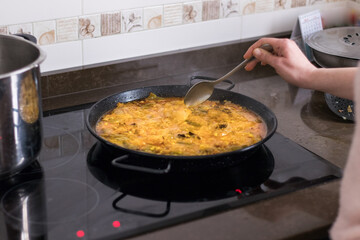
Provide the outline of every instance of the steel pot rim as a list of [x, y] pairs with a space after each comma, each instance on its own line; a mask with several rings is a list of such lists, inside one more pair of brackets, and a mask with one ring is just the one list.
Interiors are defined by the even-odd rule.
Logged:
[[0, 79], [3, 79], [8, 78], [14, 75], [20, 74], [39, 67], [40, 64], [45, 60], [46, 56], [46, 55], [45, 51], [38, 46], [38, 45], [19, 36], [14, 35], [10, 35], [0, 34], [0, 38], [5, 38], [10, 39], [16, 41], [20, 41], [33, 47], [38, 51], [38, 55], [36, 59], [29, 64], [26, 65], [18, 69], [1, 74], [0, 75]]

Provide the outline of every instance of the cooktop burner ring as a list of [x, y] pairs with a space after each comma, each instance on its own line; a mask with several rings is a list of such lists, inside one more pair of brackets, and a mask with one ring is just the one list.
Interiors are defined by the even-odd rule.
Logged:
[[[42, 178], [24, 182], [16, 185], [8, 190], [1, 199], [0, 208], [12, 221], [16, 220], [20, 223], [25, 220], [27, 223], [34, 224], [59, 224], [77, 220], [88, 215], [95, 210], [99, 204], [100, 200], [99, 194], [96, 189], [91, 186], [90, 185], [75, 179], [58, 178]], [[59, 207], [61, 209], [68, 209], [65, 211], [58, 211]], [[78, 204], [74, 204], [74, 202], [78, 202]], [[84, 205], [84, 198], [86, 202]]]
[[[38, 159], [42, 166], [46, 170], [54, 169], [64, 165], [72, 161], [79, 154], [80, 150], [80, 141], [70, 132], [63, 128], [54, 126], [44, 125], [44, 132], [48, 134], [48, 136], [44, 136], [43, 145]], [[64, 152], [62, 145], [62, 141], [70, 141], [72, 147], [70, 151]], [[49, 160], [49, 155], [54, 156]], [[46, 155], [48, 157], [42, 157]], [[46, 158], [46, 161], [42, 160]]]

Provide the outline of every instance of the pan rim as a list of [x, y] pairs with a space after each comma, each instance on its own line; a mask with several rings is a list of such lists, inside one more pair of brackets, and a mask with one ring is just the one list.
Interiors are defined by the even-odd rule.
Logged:
[[[242, 94], [227, 90], [221, 89], [216, 88], [214, 92], [225, 95], [230, 94], [236, 94], [236, 96], [243, 98], [256, 104], [259, 106], [269, 114], [271, 115], [272, 123], [272, 128], [267, 130], [266, 136], [260, 141], [254, 144], [244, 148], [232, 151], [215, 154], [207, 155], [163, 155], [145, 152], [122, 147], [104, 139], [97, 134], [89, 120], [92, 114], [99, 105], [105, 102], [122, 94], [129, 93], [133, 91], [138, 91], [151, 89], [155, 88], [163, 88], [167, 89], [170, 88], [189, 89], [190, 87], [186, 85], [159, 85], [157, 86], [149, 86], [131, 89], [112, 94], [108, 96], [101, 99], [92, 105], [90, 109], [86, 118], [86, 125], [91, 134], [96, 138], [102, 143], [108, 145], [116, 150], [120, 150], [126, 152], [130, 154], [139, 155], [145, 157], [155, 158], [159, 159], [176, 160], [184, 160], [189, 159], [193, 160], [198, 159], [205, 160], [203, 159], [219, 158], [227, 156], [234, 154], [240, 154], [248, 151], [254, 149], [256, 149], [270, 139], [276, 131], [278, 125], [278, 121], [274, 113], [267, 106], [260, 102], [254, 99]], [[104, 111], [100, 115], [100, 117], [96, 119], [96, 122], [107, 112], [114, 108], [109, 108], [108, 110]], [[248, 108], [251, 112], [252, 111], [259, 116], [265, 121], [263, 117], [258, 113]], [[136, 100], [141, 99], [141, 97], [132, 99], [132, 101]], [[184, 94], [181, 96], [184, 97]]]

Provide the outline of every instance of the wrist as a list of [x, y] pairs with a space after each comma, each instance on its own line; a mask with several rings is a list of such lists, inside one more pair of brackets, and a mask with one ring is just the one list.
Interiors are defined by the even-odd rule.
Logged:
[[310, 68], [306, 68], [305, 70], [301, 72], [300, 77], [300, 81], [299, 81], [302, 88], [318, 90], [316, 84], [316, 79], [318, 78], [319, 70], [319, 69], [312, 65]]

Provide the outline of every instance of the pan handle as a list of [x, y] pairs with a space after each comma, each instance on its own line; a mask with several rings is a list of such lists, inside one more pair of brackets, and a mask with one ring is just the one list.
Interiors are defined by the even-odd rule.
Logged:
[[171, 161], [169, 161], [167, 167], [164, 169], [155, 169], [141, 166], [137, 166], [122, 162], [130, 157], [128, 156], [130, 155], [124, 155], [122, 156], [121, 156], [112, 160], [112, 165], [119, 168], [137, 171], [148, 173], [157, 174], [166, 174], [170, 171], [171, 167]]
[[[204, 76], [192, 76], [190, 79], [190, 85], [192, 85], [192, 83], [196, 80], [211, 80], [213, 81], [217, 79], [217, 78], [210, 77]], [[234, 88], [235, 86], [234, 82], [231, 81], [231, 80], [226, 79], [226, 80], [222, 81], [227, 83], [230, 85], [224, 89], [226, 90], [230, 90]]]
[[166, 204], [166, 208], [164, 212], [162, 213], [150, 213], [134, 210], [122, 208], [117, 205], [120, 200], [124, 198], [124, 197], [128, 195], [124, 193], [118, 197], [113, 201], [112, 205], [114, 209], [127, 213], [143, 216], [152, 217], [157, 218], [164, 217], [169, 214], [170, 210], [171, 202], [169, 199]]

